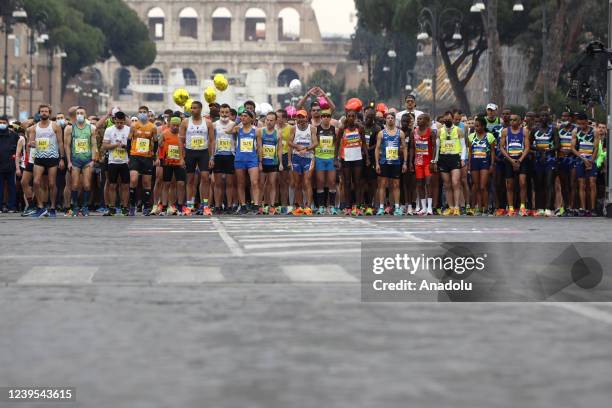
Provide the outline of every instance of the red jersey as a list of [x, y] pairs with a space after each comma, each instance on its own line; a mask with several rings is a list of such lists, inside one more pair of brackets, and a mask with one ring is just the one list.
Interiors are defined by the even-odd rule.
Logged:
[[431, 135], [432, 131], [431, 128], [427, 128], [427, 129], [422, 135], [417, 127], [414, 129], [413, 135], [415, 143], [415, 165], [424, 165], [428, 166], [432, 158], [433, 154], [433, 147]]

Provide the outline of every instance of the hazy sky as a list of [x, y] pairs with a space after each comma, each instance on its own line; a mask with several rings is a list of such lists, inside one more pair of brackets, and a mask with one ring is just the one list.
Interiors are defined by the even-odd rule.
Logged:
[[354, 0], [312, 0], [312, 6], [315, 11], [322, 35], [339, 34], [347, 37], [354, 32], [354, 27], [356, 23]]

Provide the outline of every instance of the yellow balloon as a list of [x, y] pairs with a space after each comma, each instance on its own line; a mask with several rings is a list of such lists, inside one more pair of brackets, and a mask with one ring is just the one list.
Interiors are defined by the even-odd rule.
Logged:
[[173, 99], [175, 103], [179, 106], [184, 106], [186, 102], [190, 97], [190, 96], [187, 90], [183, 88], [179, 88], [174, 91], [173, 95]]
[[207, 87], [204, 93], [204, 97], [207, 103], [212, 103], [216, 101], [216, 92], [215, 88], [211, 87]]
[[193, 102], [194, 101], [190, 98], [188, 98], [184, 104], [184, 111], [186, 112], [191, 111], [191, 106]]
[[215, 87], [220, 91], [224, 91], [228, 88], [229, 84], [227, 80], [223, 74], [216, 74], [213, 79]]

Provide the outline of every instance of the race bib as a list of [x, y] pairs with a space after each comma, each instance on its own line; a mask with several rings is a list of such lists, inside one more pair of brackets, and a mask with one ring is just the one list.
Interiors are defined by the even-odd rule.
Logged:
[[217, 149], [219, 151], [231, 151], [231, 141], [228, 139], [220, 139], [218, 140]]
[[50, 139], [45, 137], [41, 137], [36, 139], [36, 147], [37, 151], [44, 151], [48, 150], [50, 142]]
[[175, 145], [168, 145], [167, 158], [174, 160], [180, 160], [180, 153], [179, 146]]
[[196, 136], [192, 136], [191, 139], [191, 149], [199, 150], [204, 149], [205, 149], [205, 138], [202, 136], [198, 135]]
[[240, 151], [243, 152], [252, 152], [253, 150], [253, 139], [246, 139], [246, 138], [240, 140]]
[[397, 160], [399, 159], [398, 152], [398, 147], [387, 146], [386, 149], [386, 159], [389, 160]]
[[329, 149], [333, 148], [333, 137], [331, 136], [321, 136], [320, 139], [320, 143], [321, 147], [325, 149]]
[[263, 157], [266, 159], [274, 159], [276, 151], [276, 146], [272, 145], [263, 145]]
[[345, 147], [344, 152], [344, 160], [347, 161], [355, 161], [362, 160], [362, 151], [360, 147]]
[[115, 150], [114, 148], [114, 152], [113, 156], [118, 160], [122, 160], [123, 161], [127, 160], [127, 151], [123, 148], [116, 148]]
[[78, 154], [84, 154], [89, 152], [89, 141], [86, 139], [76, 139], [75, 142], [75, 153]]
[[150, 140], [145, 138], [137, 138], [136, 147], [136, 151], [139, 153], [149, 153], [150, 151]]
[[445, 151], [451, 151], [455, 149], [456, 143], [454, 140], [445, 140], [443, 146]]

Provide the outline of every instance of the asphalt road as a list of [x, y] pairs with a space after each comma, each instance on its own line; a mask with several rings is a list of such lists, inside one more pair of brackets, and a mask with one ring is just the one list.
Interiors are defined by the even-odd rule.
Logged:
[[[544, 242], [611, 241], [610, 223], [606, 219], [394, 218], [294, 218], [290, 217], [154, 218], [23, 219], [15, 216], [1, 215], [0, 228], [0, 386], [76, 386], [76, 403], [52, 406], [87, 407], [210, 407], [214, 408], [405, 407], [608, 407], [612, 396], [612, 303], [362, 303], [360, 293], [360, 242], [481, 241]], [[28, 403], [0, 403], [0, 407], [27, 407]]]

